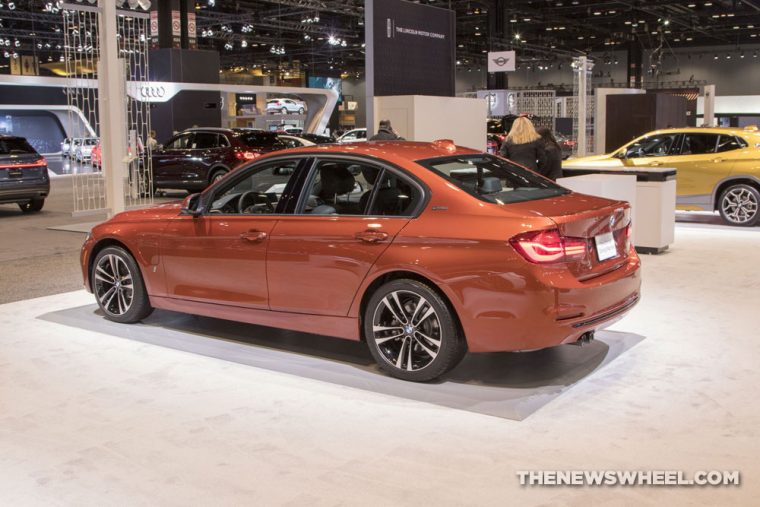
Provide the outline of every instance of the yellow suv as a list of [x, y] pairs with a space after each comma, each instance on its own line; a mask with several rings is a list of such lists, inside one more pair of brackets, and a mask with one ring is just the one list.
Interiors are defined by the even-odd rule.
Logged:
[[760, 134], [756, 126], [744, 128], [688, 128], [659, 130], [647, 133], [609, 154], [573, 159], [563, 162], [563, 168], [614, 170], [619, 167], [673, 167], [677, 169], [677, 208], [684, 210], [696, 210], [719, 211], [723, 219], [731, 225], [752, 226], [760, 222]]

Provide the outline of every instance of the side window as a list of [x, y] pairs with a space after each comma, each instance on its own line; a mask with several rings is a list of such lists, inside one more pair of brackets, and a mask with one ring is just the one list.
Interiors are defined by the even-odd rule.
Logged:
[[229, 147], [230, 145], [229, 141], [225, 135], [219, 133], [218, 138], [218, 146], [221, 147]]
[[192, 149], [209, 149], [217, 147], [218, 139], [218, 135], [215, 133], [202, 132], [198, 132], [194, 134], [192, 145]]
[[166, 149], [173, 150], [180, 150], [188, 148], [189, 143], [192, 136], [191, 134], [182, 134], [170, 140], [166, 145]]
[[678, 134], [674, 133], [667, 134], [648, 136], [627, 147], [625, 155], [626, 158], [650, 157], [663, 156], [674, 154], [676, 141], [678, 138]]
[[696, 133], [684, 133], [684, 139], [681, 151], [681, 155], [694, 155], [715, 153], [718, 139], [718, 134]]
[[349, 132], [342, 138], [345, 140], [353, 140], [357, 138], [357, 133], [355, 132]]
[[357, 130], [356, 136], [358, 139], [362, 139], [366, 138], [366, 131], [362, 130], [358, 131]]
[[731, 151], [742, 148], [746, 146], [746, 144], [743, 145], [737, 137], [729, 135], [720, 135], [718, 143], [717, 152], [719, 153]]
[[372, 188], [379, 175], [381, 170], [373, 165], [344, 161], [322, 160], [317, 164], [310, 182], [306, 187], [303, 213], [317, 215], [363, 215], [372, 193]]
[[241, 214], [250, 215], [283, 213], [285, 202], [281, 199], [288, 183], [295, 173], [299, 160], [290, 160], [271, 164], [253, 169], [240, 177], [230, 179], [229, 186], [223, 187], [215, 195], [209, 210], [209, 214]]
[[292, 139], [288, 139], [280, 137], [279, 140], [281, 142], [288, 148], [292, 148], [299, 147], [300, 145], [296, 140]]
[[422, 199], [422, 195], [417, 187], [404, 179], [391, 172], [386, 170], [374, 188], [374, 194], [371, 199], [371, 207], [368, 214], [375, 216], [410, 216]]

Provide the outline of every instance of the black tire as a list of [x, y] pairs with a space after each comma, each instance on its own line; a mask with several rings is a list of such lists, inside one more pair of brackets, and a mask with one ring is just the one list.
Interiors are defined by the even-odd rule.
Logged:
[[303, 115], [305, 111], [303, 107], [300, 107], [299, 110], [299, 114], [302, 115]]
[[288, 114], [288, 112], [287, 108], [282, 108], [280, 112], [284, 115]]
[[397, 279], [384, 284], [374, 292], [367, 303], [363, 318], [363, 336], [372, 355], [380, 368], [394, 377], [407, 381], [424, 382], [433, 380], [450, 371], [460, 362], [467, 350], [466, 343], [452, 310], [443, 298], [428, 285], [412, 279]]
[[41, 211], [44, 205], [45, 199], [43, 198], [36, 198], [24, 203], [17, 203], [22, 212], [26, 213], [37, 212]]
[[224, 169], [216, 169], [211, 172], [209, 179], [209, 186], [225, 176], [228, 172], [228, 170]]
[[723, 220], [730, 225], [748, 227], [756, 226], [760, 219], [760, 191], [752, 185], [740, 183], [732, 185], [725, 189], [721, 194], [718, 204], [718, 209]]
[[[98, 253], [93, 261], [90, 276], [91, 285], [99, 307], [107, 319], [121, 323], [133, 323], [138, 322], [150, 315], [153, 310], [151, 306], [140, 270], [135, 260], [127, 251], [120, 247], [114, 246], [105, 248]], [[118, 279], [119, 283], [116, 293], [109, 296], [109, 291], [115, 284], [109, 280], [109, 276], [111, 280]], [[126, 282], [131, 280], [132, 299], [127, 299], [129, 296]], [[113, 278], [113, 268], [108, 269], [115, 264], [118, 266], [116, 270], [117, 277]], [[122, 311], [124, 307], [121, 301], [125, 301], [126, 311]], [[112, 261], [115, 257], [119, 261]], [[101, 270], [104, 265], [106, 270]]]

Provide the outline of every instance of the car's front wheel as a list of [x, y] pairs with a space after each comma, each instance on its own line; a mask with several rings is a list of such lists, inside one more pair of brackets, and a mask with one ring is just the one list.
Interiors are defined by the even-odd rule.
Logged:
[[27, 202], [18, 204], [22, 212], [26, 213], [35, 212], [39, 212], [43, 208], [45, 200], [44, 198], [36, 198]]
[[753, 226], [757, 224], [760, 219], [760, 191], [753, 186], [746, 184], [736, 184], [729, 187], [722, 193], [719, 203], [719, 211], [723, 219], [729, 224], [739, 226]]
[[371, 297], [365, 309], [363, 323], [364, 336], [371, 353], [381, 369], [393, 376], [404, 380], [422, 382], [433, 380], [451, 370], [460, 362], [466, 351], [466, 345], [452, 311], [440, 295], [427, 285], [413, 279], [397, 279], [382, 285]]
[[303, 107], [300, 107], [298, 111], [298, 114], [303, 115], [305, 111]]
[[123, 248], [114, 246], [105, 248], [98, 253], [92, 265], [91, 278], [92, 288], [97, 300], [98, 305], [108, 319], [119, 323], [134, 323], [146, 318], [153, 310], [150, 304], [145, 286], [138, 265], [132, 256]]

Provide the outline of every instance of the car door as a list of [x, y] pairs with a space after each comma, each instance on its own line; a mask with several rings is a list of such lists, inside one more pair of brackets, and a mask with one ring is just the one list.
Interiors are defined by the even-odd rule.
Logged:
[[676, 132], [668, 132], [666, 133], [654, 134], [642, 138], [637, 141], [630, 144], [624, 148], [624, 165], [638, 167], [673, 167], [677, 161], [676, 159], [681, 138], [681, 134]]
[[294, 178], [304, 158], [292, 157], [286, 159], [255, 164], [211, 187], [201, 195], [203, 213], [196, 217], [180, 214], [166, 227], [161, 246], [161, 256], [166, 282], [166, 292], [171, 297], [208, 303], [263, 309], [268, 308], [268, 292], [266, 274], [266, 256], [272, 230], [281, 217], [295, 209], [295, 203], [288, 205]]
[[[186, 179], [192, 179], [201, 181], [209, 181], [209, 171], [223, 162], [224, 156], [224, 152], [226, 148], [222, 147], [219, 134], [215, 132], [195, 132], [192, 142], [192, 148], [190, 151], [186, 166], [184, 169]], [[226, 141], [226, 137], [221, 136]]]
[[193, 133], [183, 133], [175, 136], [170, 139], [161, 150], [155, 151], [153, 155], [152, 164], [154, 176], [154, 185], [159, 186], [163, 184], [169, 184], [181, 181], [188, 153], [191, 144]]
[[316, 160], [300, 195], [296, 214], [280, 217], [271, 234], [267, 265], [267, 274], [271, 310], [336, 316], [345, 316], [360, 285], [371, 267], [421, 206], [424, 194], [421, 186], [397, 170], [359, 159], [326, 157]]
[[717, 153], [719, 135], [715, 133], [699, 132], [685, 132], [681, 146], [677, 167], [677, 191], [678, 201], [681, 206], [708, 204], [715, 184], [730, 174], [731, 162], [726, 162], [726, 157]]

